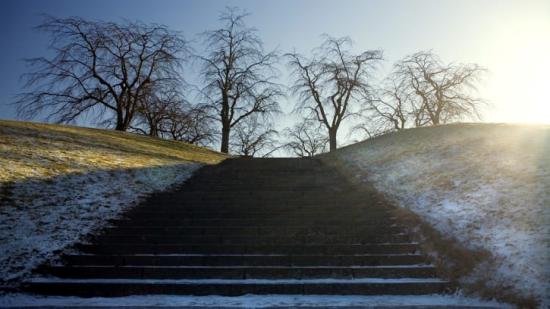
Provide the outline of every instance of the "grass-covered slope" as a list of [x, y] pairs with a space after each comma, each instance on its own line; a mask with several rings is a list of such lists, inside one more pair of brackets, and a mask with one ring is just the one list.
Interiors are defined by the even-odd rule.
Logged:
[[57, 251], [73, 243], [89, 232], [104, 225], [106, 220], [114, 217], [133, 205], [143, 196], [155, 190], [161, 190], [184, 181], [202, 164], [214, 164], [224, 160], [224, 155], [204, 148], [173, 141], [158, 139], [127, 133], [105, 130], [14, 121], [0, 121], [0, 281], [16, 280], [29, 273], [30, 269], [50, 257]]
[[336, 162], [361, 180], [368, 181], [403, 207], [410, 209], [446, 237], [458, 240], [462, 245], [472, 249], [483, 249], [489, 251], [493, 257], [474, 269], [470, 275], [462, 279], [466, 282], [480, 281], [502, 294], [514, 294], [537, 299], [542, 306], [547, 305], [550, 288], [550, 177], [550, 126], [507, 125], [491, 124], [460, 124], [427, 128], [411, 129], [378, 137], [340, 149], [334, 153], [322, 156], [327, 161]]
[[0, 165], [4, 171], [0, 174], [0, 182], [18, 181], [30, 177], [48, 177], [76, 172], [85, 172], [89, 170], [149, 167], [156, 165], [176, 164], [180, 161], [206, 163], [216, 163], [224, 158], [221, 154], [204, 148], [179, 142], [152, 138], [136, 134], [107, 130], [26, 122], [6, 121], [0, 121], [0, 150], [2, 154], [0, 158]]

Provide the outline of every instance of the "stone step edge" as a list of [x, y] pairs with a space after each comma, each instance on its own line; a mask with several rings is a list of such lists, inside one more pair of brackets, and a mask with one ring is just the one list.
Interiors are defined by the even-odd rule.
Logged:
[[105, 284], [142, 284], [146, 285], [171, 284], [193, 285], [206, 284], [268, 284], [272, 285], [283, 284], [370, 284], [404, 284], [417, 283], [421, 284], [436, 283], [449, 283], [449, 281], [437, 278], [370, 278], [348, 279], [336, 279], [332, 278], [320, 279], [67, 279], [55, 277], [35, 277], [24, 281], [27, 283], [34, 283], [45, 284], [52, 283], [77, 284], [82, 283]]
[[129, 269], [133, 268], [140, 269], [138, 268], [155, 269], [285, 269], [283, 270], [292, 269], [336, 269], [340, 270], [351, 269], [435, 269], [435, 265], [431, 264], [421, 264], [399, 265], [372, 265], [365, 266], [361, 265], [339, 266], [279, 266], [275, 265], [261, 266], [248, 266], [244, 265], [240, 266], [231, 265], [225, 266], [207, 266], [185, 265], [169, 266], [147, 265], [120, 265], [122, 266], [114, 265], [93, 265], [79, 264], [77, 265], [52, 265], [47, 268], [70, 268], [74, 269], [83, 268], [96, 268], [100, 269], [121, 268], [125, 268]]

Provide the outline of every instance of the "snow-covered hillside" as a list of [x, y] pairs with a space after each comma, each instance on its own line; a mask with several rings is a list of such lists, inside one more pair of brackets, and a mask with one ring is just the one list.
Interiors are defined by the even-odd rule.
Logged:
[[515, 293], [524, 297], [534, 297], [544, 306], [550, 305], [550, 184], [550, 126], [505, 125], [487, 124], [461, 124], [427, 128], [411, 129], [396, 133], [389, 134], [344, 148], [334, 153], [322, 156], [326, 161], [338, 164], [361, 180], [368, 180], [380, 191], [388, 196], [400, 205], [413, 211], [444, 235], [456, 239], [468, 248], [489, 250], [494, 258], [476, 268], [472, 274], [462, 279], [464, 283], [484, 279], [488, 287], [496, 289], [504, 293]]
[[133, 134], [102, 130], [11, 121], [0, 121], [0, 282], [15, 280], [29, 273], [32, 268], [95, 229], [104, 226], [106, 220], [114, 218], [149, 193], [183, 182], [202, 164], [215, 163], [223, 160], [224, 155], [202, 148], [182, 143], [150, 138]]

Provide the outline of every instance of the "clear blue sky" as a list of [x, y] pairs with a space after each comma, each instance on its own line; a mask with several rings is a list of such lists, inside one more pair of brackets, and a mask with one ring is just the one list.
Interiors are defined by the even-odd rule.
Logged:
[[[550, 122], [550, 77], [550, 1], [467, 1], [420, 0], [410, 1], [360, 1], [344, 0], [322, 1], [318, 0], [210, 1], [206, 0], [166, 1], [119, 0], [115, 1], [10, 0], [0, 2], [0, 118], [15, 119], [14, 107], [8, 104], [20, 90], [19, 76], [27, 70], [22, 58], [46, 55], [48, 42], [44, 35], [31, 29], [40, 23], [42, 13], [58, 17], [77, 16], [93, 19], [117, 21], [123, 19], [162, 23], [182, 32], [191, 40], [199, 32], [218, 27], [217, 14], [227, 6], [238, 6], [252, 13], [247, 24], [258, 28], [267, 48], [277, 47], [282, 51], [296, 50], [305, 54], [320, 43], [320, 35], [326, 33], [335, 36], [349, 35], [355, 42], [356, 50], [373, 49], [384, 49], [386, 61], [380, 75], [397, 59], [421, 49], [433, 49], [446, 61], [475, 62], [488, 68], [490, 73], [481, 87], [481, 94], [493, 104], [484, 114], [485, 121]], [[290, 98], [283, 103], [284, 111], [289, 112], [294, 100]], [[283, 83], [287, 79], [283, 73]]]

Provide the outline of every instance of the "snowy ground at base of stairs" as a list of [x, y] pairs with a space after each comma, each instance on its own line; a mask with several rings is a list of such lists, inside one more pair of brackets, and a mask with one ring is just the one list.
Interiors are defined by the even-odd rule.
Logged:
[[16, 185], [13, 189], [13, 200], [32, 198], [32, 202], [22, 203], [22, 207], [4, 207], [0, 212], [0, 279], [7, 280], [20, 278], [30, 273], [32, 269], [53, 256], [64, 248], [80, 240], [84, 236], [97, 229], [105, 226], [106, 221], [115, 218], [128, 209], [135, 205], [149, 193], [167, 189], [171, 186], [182, 183], [201, 165], [190, 162], [149, 168], [107, 171], [70, 175], [59, 177], [49, 182], [39, 181], [35, 182], [29, 181]]
[[193, 296], [159, 295], [115, 297], [109, 298], [96, 297], [88, 298], [53, 296], [38, 296], [23, 294], [7, 294], [0, 297], [0, 307], [37, 306], [153, 306], [219, 307], [254, 308], [279, 307], [347, 307], [354, 306], [358, 307], [403, 306], [420, 306], [424, 307], [435, 306], [445, 307], [450, 306], [463, 307], [512, 308], [511, 306], [495, 301], [486, 301], [455, 295], [389, 296], [369, 296], [351, 295], [347, 296], [333, 295], [246, 295], [233, 297], [219, 296]]
[[410, 209], [444, 235], [472, 249], [484, 249], [492, 252], [494, 263], [480, 265], [464, 282], [484, 281], [489, 286], [500, 291], [511, 291], [525, 297], [535, 296], [542, 308], [550, 307], [550, 237], [550, 126], [497, 125], [493, 124], [458, 124], [436, 127], [411, 129], [385, 135], [338, 150], [333, 154], [358, 180], [370, 183], [404, 208]]

